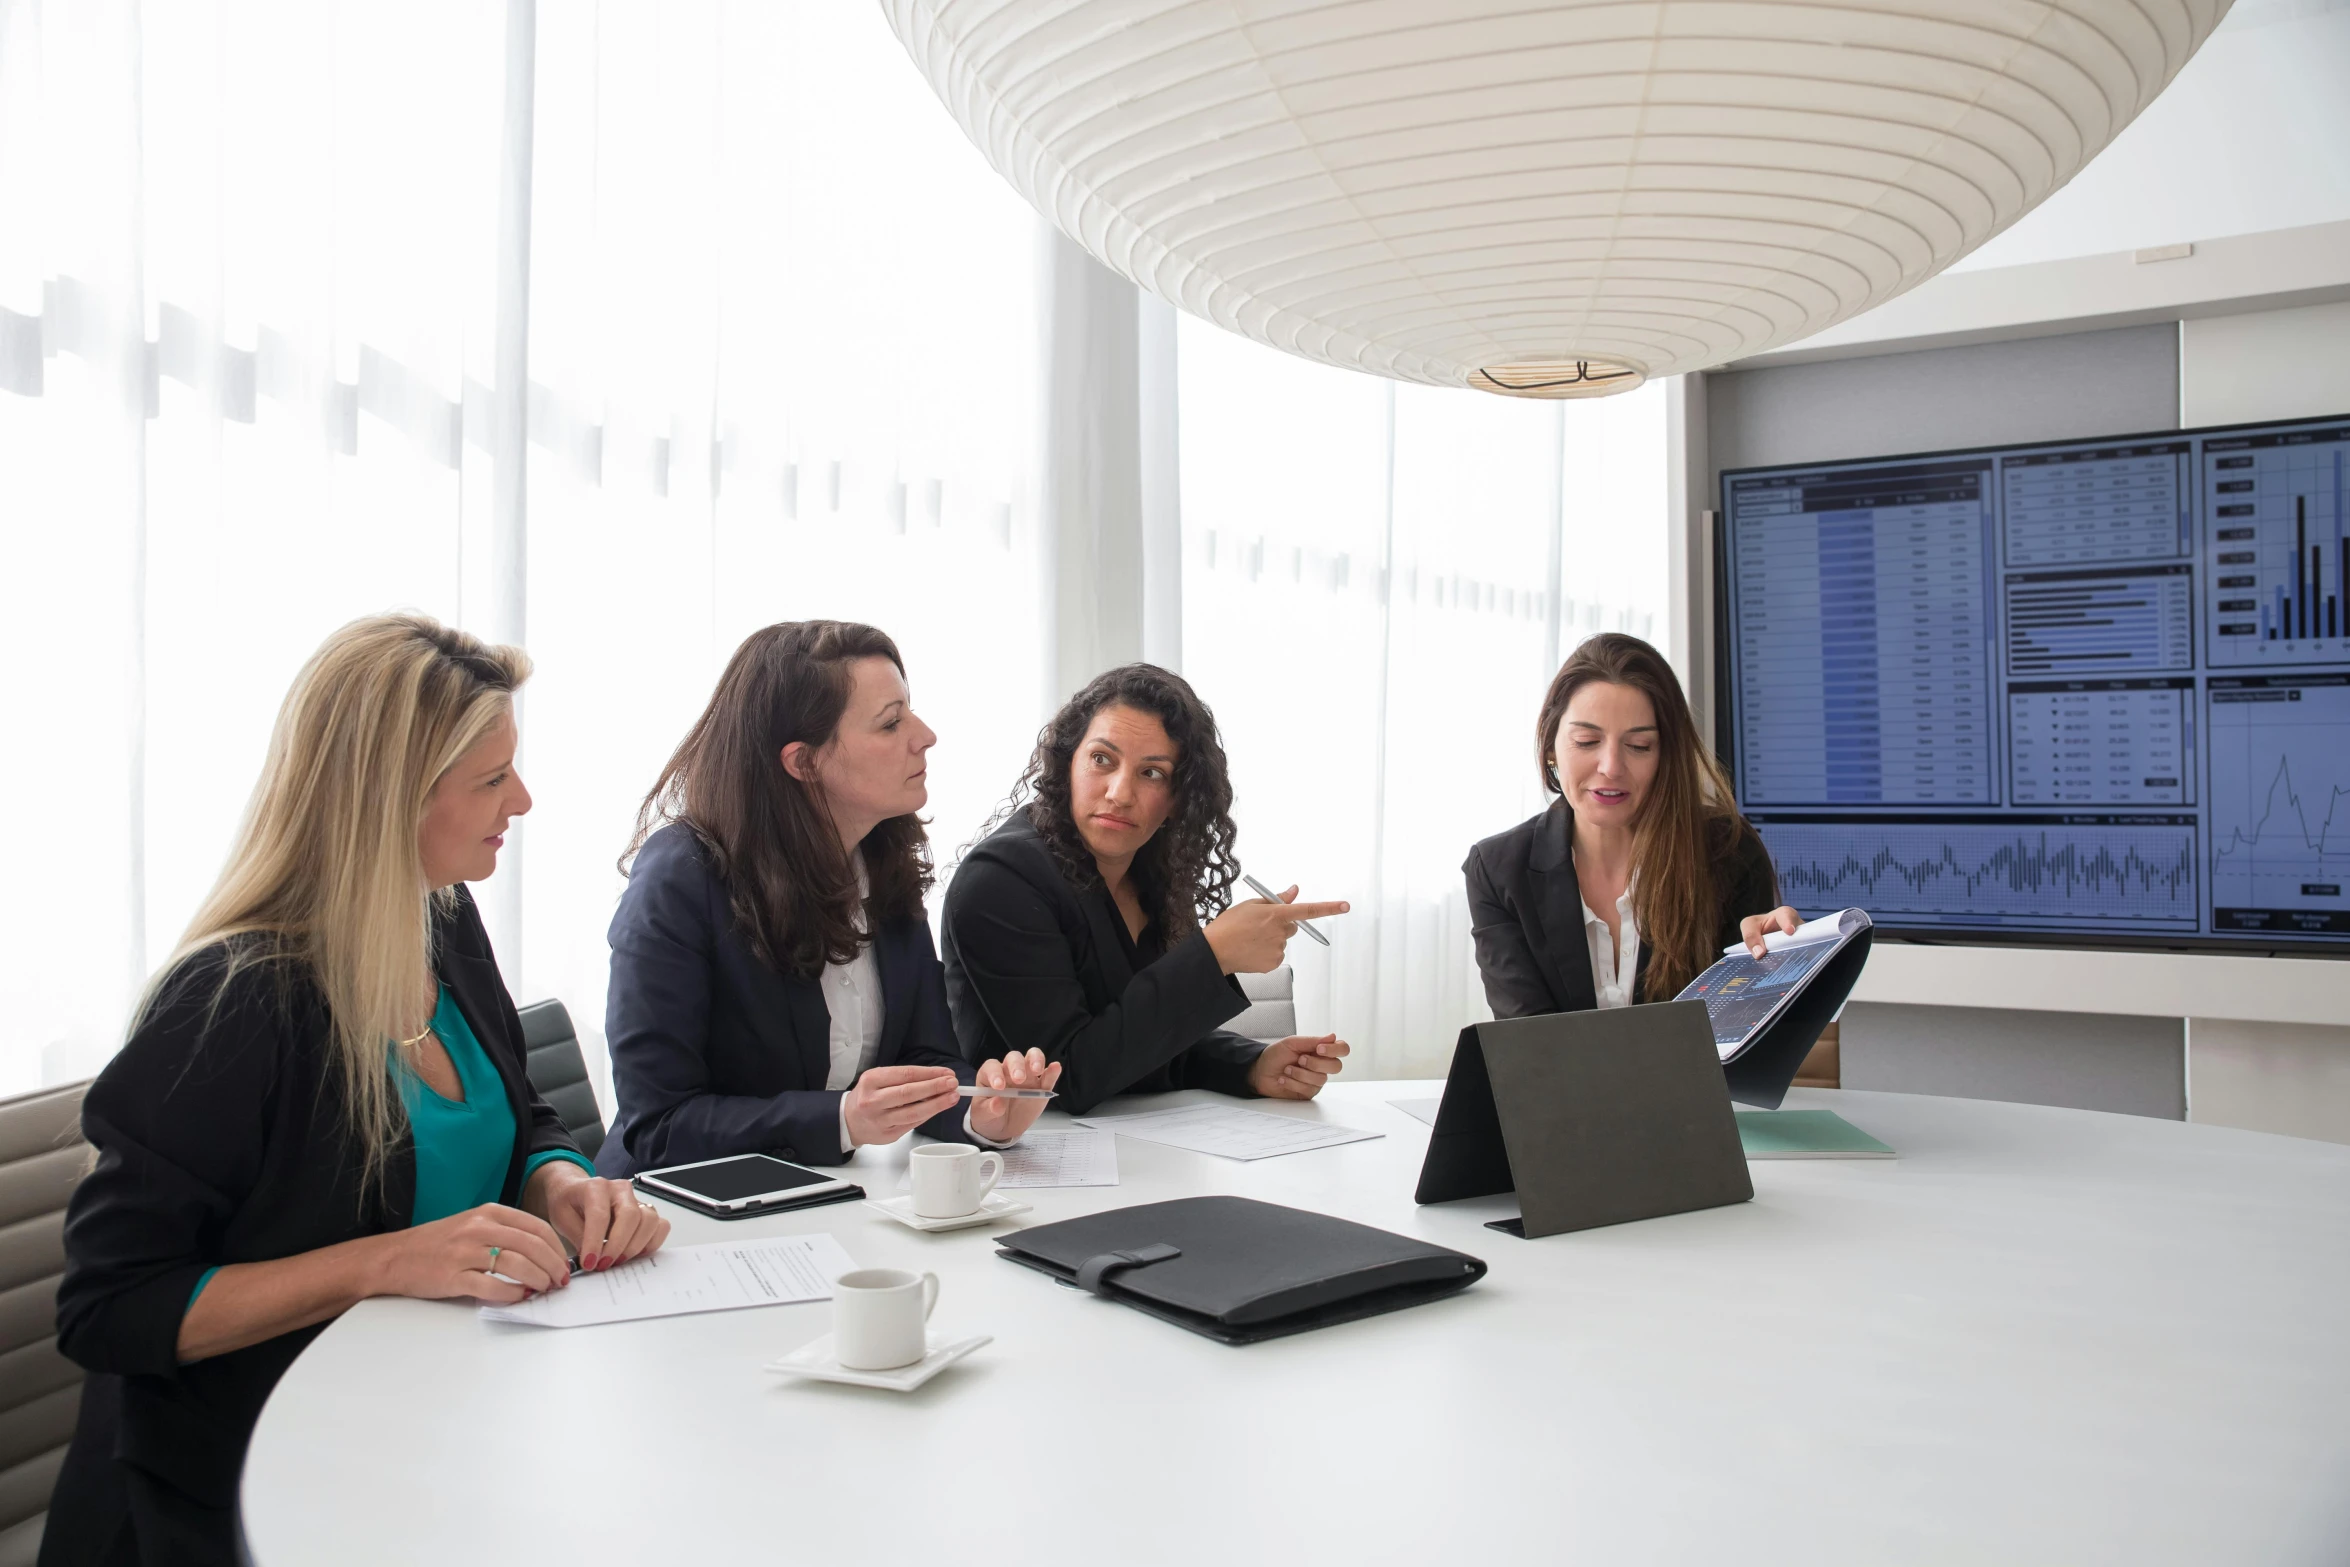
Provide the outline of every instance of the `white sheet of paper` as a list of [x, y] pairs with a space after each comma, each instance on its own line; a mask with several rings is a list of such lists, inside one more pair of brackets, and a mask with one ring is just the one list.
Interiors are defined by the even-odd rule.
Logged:
[[997, 1189], [1111, 1186], [1120, 1184], [1113, 1133], [1080, 1125], [1069, 1129], [1030, 1130], [1016, 1146], [1001, 1151], [1006, 1165]]
[[1425, 1124], [1433, 1126], [1441, 1103], [1441, 1098], [1388, 1101], [1391, 1106]]
[[1241, 1160], [1254, 1160], [1382, 1137], [1383, 1133], [1214, 1105], [1197, 1105], [1168, 1110], [1111, 1117], [1079, 1118], [1076, 1123], [1166, 1145]]
[[479, 1309], [482, 1319], [549, 1327], [576, 1327], [657, 1317], [830, 1299], [835, 1278], [857, 1266], [831, 1234], [819, 1233], [758, 1240], [669, 1247], [609, 1270], [575, 1276], [568, 1286], [511, 1306], [485, 1305]]
[[[1870, 922], [1865, 912], [1857, 909], [1845, 909], [1803, 922], [1795, 932], [1770, 931], [1764, 938], [1766, 953], [1776, 953], [1789, 947], [1833, 940]], [[1743, 942], [1732, 942], [1721, 950], [1726, 955], [1748, 950]]]

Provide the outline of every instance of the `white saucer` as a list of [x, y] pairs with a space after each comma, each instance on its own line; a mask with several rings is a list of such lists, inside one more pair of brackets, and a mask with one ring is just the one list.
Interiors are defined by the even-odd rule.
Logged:
[[1012, 1199], [999, 1193], [991, 1193], [976, 1210], [966, 1215], [940, 1218], [924, 1217], [914, 1211], [914, 1199], [910, 1195], [884, 1200], [867, 1199], [864, 1205], [914, 1229], [925, 1232], [947, 1231], [986, 1223], [1031, 1211], [1032, 1205]]
[[841, 1367], [833, 1357], [834, 1336], [827, 1334], [787, 1355], [766, 1364], [765, 1370], [793, 1376], [906, 1392], [918, 1388], [943, 1369], [992, 1341], [992, 1335], [977, 1335], [951, 1340], [934, 1331], [926, 1336], [926, 1357], [907, 1366], [878, 1370], [860, 1370]]

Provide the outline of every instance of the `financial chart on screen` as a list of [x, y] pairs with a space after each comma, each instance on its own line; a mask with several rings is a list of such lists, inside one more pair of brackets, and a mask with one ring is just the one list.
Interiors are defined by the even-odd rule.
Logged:
[[2350, 419], [2343, 418], [1724, 473], [1721, 609], [1726, 636], [1722, 741], [1743, 805], [1771, 850], [1789, 902], [1808, 910], [1860, 905], [1893, 931], [2198, 946], [2350, 946]]

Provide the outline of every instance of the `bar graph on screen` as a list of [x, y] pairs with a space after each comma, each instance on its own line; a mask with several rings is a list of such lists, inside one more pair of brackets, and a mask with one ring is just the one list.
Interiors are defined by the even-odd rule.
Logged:
[[2209, 515], [2210, 664], [2215, 668], [2336, 662], [2350, 656], [2350, 498], [2350, 429], [2337, 427], [2207, 441], [2202, 472]]
[[2343, 765], [2350, 752], [2350, 674], [2214, 678], [2210, 684], [2212, 897], [2214, 928], [2302, 935], [2350, 931], [2350, 778]]

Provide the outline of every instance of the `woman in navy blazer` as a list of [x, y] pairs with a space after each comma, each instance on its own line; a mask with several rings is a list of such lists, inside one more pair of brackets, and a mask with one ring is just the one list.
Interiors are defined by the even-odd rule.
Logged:
[[932, 878], [920, 810], [926, 802], [926, 754], [937, 737], [912, 711], [896, 646], [873, 627], [817, 620], [771, 626], [749, 637], [730, 661], [709, 704], [648, 795], [626, 890], [612, 924], [607, 1030], [619, 1110], [596, 1164], [607, 1176], [755, 1151], [816, 1165], [843, 1163], [857, 1146], [894, 1142], [911, 1130], [998, 1147], [1018, 1138], [1044, 1101], [958, 1097], [958, 1085], [1050, 1088], [1060, 1073], [1037, 1051], [1015, 1051], [972, 1067], [959, 1051], [947, 1010], [942, 973], [921, 900]]

